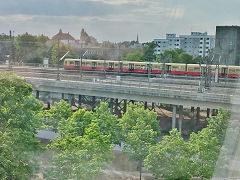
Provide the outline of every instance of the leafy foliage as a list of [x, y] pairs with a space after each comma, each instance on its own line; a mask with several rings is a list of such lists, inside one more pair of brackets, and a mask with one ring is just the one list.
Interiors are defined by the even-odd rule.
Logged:
[[151, 43], [146, 43], [144, 47], [134, 49], [133, 51], [126, 53], [122, 59], [124, 61], [132, 61], [141, 62], [146, 61], [151, 62], [155, 61], [156, 55], [154, 54], [154, 50], [156, 46], [154, 42], [149, 42]]
[[200, 62], [201, 58], [202, 57], [198, 57], [194, 58], [181, 49], [177, 49], [173, 50], [166, 50], [161, 54], [156, 57], [156, 61], [158, 62], [165, 63], [178, 63], [191, 64], [195, 64]]
[[40, 102], [31, 96], [32, 90], [31, 86], [26, 83], [23, 79], [19, 78], [12, 74], [6, 73], [2, 73], [0, 76], [0, 105], [1, 103], [0, 112], [0, 179], [7, 180], [9, 179], [14, 180], [16, 179], [21, 180], [29, 179], [34, 176], [38, 169], [38, 166], [35, 157], [36, 153], [40, 150], [40, 145], [35, 136], [42, 125], [42, 110], [41, 112], [42, 105]]
[[62, 100], [58, 101], [60, 102], [55, 102], [54, 106], [50, 109], [45, 111], [46, 122], [45, 123], [49, 125], [51, 129], [53, 129], [56, 133], [57, 129], [57, 125], [60, 120], [61, 122], [68, 119], [70, 117], [71, 117], [73, 112], [71, 107], [70, 106], [66, 101]]
[[121, 124], [124, 143], [124, 151], [128, 153], [132, 159], [139, 161], [140, 167], [140, 177], [141, 175], [141, 169], [142, 163], [145, 158], [148, 154], [148, 151], [151, 146], [157, 143], [157, 139], [160, 132], [159, 129], [159, 121], [157, 120], [157, 116], [155, 112], [154, 111], [144, 110], [144, 108], [136, 104], [132, 104], [127, 107], [127, 111], [126, 112], [120, 120], [120, 124]]
[[[116, 117], [110, 114], [107, 103], [101, 103], [100, 107], [96, 108], [96, 112], [95, 113], [87, 111], [81, 109], [75, 112], [69, 117], [61, 118], [58, 122], [57, 130], [60, 134], [60, 136], [57, 140], [52, 142], [51, 148], [60, 152], [57, 155], [53, 157], [53, 166], [50, 170], [46, 170], [45, 175], [47, 179], [80, 179], [87, 180], [94, 179], [95, 176], [100, 173], [101, 167], [105, 165], [109, 161], [111, 157], [111, 152], [112, 148], [111, 144], [114, 140], [115, 136], [114, 129], [116, 121]], [[68, 107], [64, 106], [62, 108], [68, 109]]]
[[227, 120], [229, 116], [229, 112], [220, 110], [217, 116], [208, 119], [208, 126], [202, 130], [197, 133], [192, 133], [190, 137], [190, 141], [189, 142], [194, 155], [192, 158], [193, 162], [192, 163], [192, 174], [195, 176], [206, 178], [211, 178], [213, 174], [220, 151], [223, 144], [224, 139], [227, 126]]
[[186, 180], [191, 178], [190, 169], [189, 171], [190, 157], [190, 148], [188, 145], [181, 136], [181, 133], [176, 130], [178, 129], [172, 129], [174, 130], [170, 131], [170, 135], [168, 135], [164, 136], [161, 142], [156, 145], [151, 147], [149, 151], [149, 155], [147, 157], [144, 161], [144, 165], [146, 166], [148, 170], [152, 172], [156, 179], [157, 178], [162, 177], [165, 179], [173, 180], [176, 179], [182, 180]]

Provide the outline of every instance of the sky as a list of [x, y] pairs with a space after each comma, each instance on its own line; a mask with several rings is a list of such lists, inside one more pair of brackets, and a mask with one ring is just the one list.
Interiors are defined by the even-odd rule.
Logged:
[[0, 33], [8, 34], [9, 30], [13, 30], [15, 35], [27, 32], [34, 35], [39, 35], [43, 34], [51, 37], [57, 33], [61, 27], [63, 32], [68, 32], [76, 39], [80, 39], [80, 34], [82, 27], [90, 35], [95, 37], [100, 42], [105, 41], [118, 42], [136, 40], [137, 34], [140, 42], [148, 42], [158, 38], [165, 38], [166, 33], [175, 33], [178, 35], [189, 34], [193, 31], [202, 32], [209, 32], [207, 33], [215, 36], [216, 26], [221, 25], [240, 25], [240, 15], [239, 10], [240, 4], [240, 0], [0, 0]]

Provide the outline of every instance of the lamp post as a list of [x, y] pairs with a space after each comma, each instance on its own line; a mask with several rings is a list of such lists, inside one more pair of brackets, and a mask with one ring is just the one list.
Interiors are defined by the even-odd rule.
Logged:
[[60, 60], [61, 62], [65, 57], [66, 56], [67, 56], [70, 51], [68, 51], [68, 52], [63, 55], [65, 56], [63, 56], [59, 59], [58, 60], [57, 76], [57, 80], [60, 80], [60, 71], [59, 73], [60, 66], [59, 68], [60, 64]]
[[80, 62], [80, 80], [82, 80], [82, 59], [88, 51], [87, 49], [82, 55], [81, 53]]

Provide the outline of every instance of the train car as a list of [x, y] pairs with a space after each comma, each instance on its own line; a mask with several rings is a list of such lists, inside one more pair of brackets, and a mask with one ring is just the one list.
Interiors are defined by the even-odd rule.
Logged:
[[201, 72], [200, 71], [200, 65], [198, 64], [187, 64], [186, 70], [185, 74], [193, 76], [200, 76]]
[[228, 72], [227, 77], [232, 78], [240, 78], [240, 66], [228, 66]]
[[179, 75], [185, 74], [186, 70], [186, 64], [178, 63], [166, 63], [166, 70], [168, 74]]
[[140, 62], [126, 61], [122, 61], [124, 62], [120, 62], [122, 63], [122, 67], [121, 71], [124, 72], [128, 72], [143, 73], [147, 73], [147, 63], [145, 62]]
[[152, 69], [151, 73], [156, 74], [161, 74], [163, 69], [164, 69], [163, 64], [161, 63], [151, 63], [151, 69]]

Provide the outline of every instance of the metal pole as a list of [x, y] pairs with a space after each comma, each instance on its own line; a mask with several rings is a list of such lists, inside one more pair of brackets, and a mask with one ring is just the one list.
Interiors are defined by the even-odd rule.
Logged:
[[57, 80], [60, 80], [60, 76], [59, 67], [60, 65], [59, 62], [60, 64], [59, 55], [60, 57], [59, 52], [59, 38], [58, 40], [58, 51], [57, 64]]
[[82, 56], [81, 54], [80, 63], [80, 80], [82, 80]]

